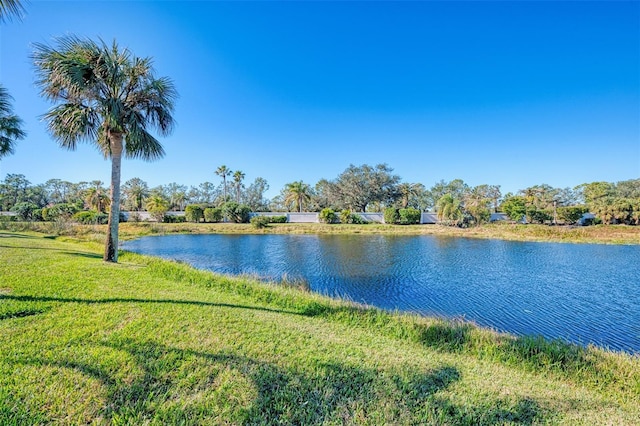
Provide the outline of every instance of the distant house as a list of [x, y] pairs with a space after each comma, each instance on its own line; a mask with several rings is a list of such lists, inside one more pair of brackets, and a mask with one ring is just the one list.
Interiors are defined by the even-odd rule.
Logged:
[[508, 221], [509, 219], [509, 217], [504, 213], [491, 213], [489, 222], [504, 221]]
[[594, 214], [590, 213], [584, 213], [580, 219], [576, 222], [577, 225], [584, 226], [592, 225], [593, 224], [596, 217]]
[[433, 212], [422, 212], [421, 217], [420, 223], [423, 224], [434, 224], [438, 223], [437, 213]]

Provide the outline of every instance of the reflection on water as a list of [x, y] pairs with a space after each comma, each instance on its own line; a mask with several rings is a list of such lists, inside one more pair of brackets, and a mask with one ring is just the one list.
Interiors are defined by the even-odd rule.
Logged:
[[387, 309], [451, 317], [463, 317], [482, 325], [517, 334], [541, 334], [549, 338], [562, 338], [579, 343], [593, 343], [615, 349], [640, 352], [640, 267], [640, 246], [585, 245], [550, 243], [533, 243], [424, 236], [368, 236], [264, 235], [172, 235], [159, 237], [148, 237], [125, 243], [124, 249], [184, 261], [196, 267], [226, 274], [251, 274], [268, 279], [305, 280], [313, 291]]

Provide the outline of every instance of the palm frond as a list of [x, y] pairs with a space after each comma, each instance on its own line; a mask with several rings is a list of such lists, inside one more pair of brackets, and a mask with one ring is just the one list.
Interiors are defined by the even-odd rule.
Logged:
[[137, 158], [149, 161], [153, 161], [161, 158], [166, 154], [160, 142], [144, 129], [140, 128], [129, 132], [126, 137], [125, 154], [127, 158]]
[[11, 138], [3, 135], [0, 135], [0, 158], [1, 158], [7, 155], [12, 154], [15, 152], [15, 143], [14, 139]]
[[0, 86], [0, 158], [13, 153], [16, 141], [25, 138], [26, 134], [22, 129], [23, 122], [18, 116], [14, 115], [12, 111], [11, 100], [13, 99], [9, 93], [4, 87]]
[[16, 140], [20, 139], [24, 139], [26, 136], [26, 132], [23, 131], [21, 127], [23, 122], [20, 118], [14, 115], [9, 116], [0, 117], [0, 135], [2, 135]]
[[12, 111], [11, 102], [13, 98], [9, 93], [7, 89], [0, 85], [0, 116], [5, 115], [9, 115]]
[[8, 20], [13, 16], [18, 17], [16, 18], [21, 19], [24, 13], [24, 9], [20, 1], [16, 0], [0, 0], [0, 22], [4, 22]]
[[44, 44], [38, 43], [34, 44], [34, 52], [32, 58], [36, 67], [37, 78], [36, 83], [40, 88], [43, 96], [52, 101], [71, 101], [86, 98], [88, 92], [95, 82], [92, 64], [96, 57], [95, 45], [91, 41], [72, 37], [57, 38], [59, 48], [55, 49]]
[[62, 147], [71, 150], [75, 150], [78, 142], [83, 141], [92, 142], [96, 140], [99, 123], [99, 118], [91, 108], [77, 103], [64, 103], [53, 108], [43, 116], [47, 122], [49, 131]]

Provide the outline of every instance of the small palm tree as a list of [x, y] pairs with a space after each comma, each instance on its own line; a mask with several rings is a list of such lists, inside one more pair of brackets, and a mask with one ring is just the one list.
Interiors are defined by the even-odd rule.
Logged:
[[12, 97], [4, 87], [0, 86], [0, 158], [14, 153], [16, 141], [25, 138], [26, 134], [21, 127], [23, 123], [20, 118], [13, 114], [11, 103]]
[[223, 181], [223, 193], [224, 199], [223, 203], [227, 201], [227, 191], [226, 178], [232, 174], [232, 171], [225, 165], [221, 165], [216, 169], [215, 174], [222, 177]]
[[242, 184], [243, 179], [245, 178], [245, 174], [243, 172], [239, 171], [235, 171], [233, 174], [235, 190], [236, 190], [236, 203], [240, 203]]
[[146, 208], [149, 213], [156, 221], [161, 222], [163, 221], [165, 215], [169, 208], [169, 201], [162, 197], [158, 195], [154, 195], [149, 197], [145, 205]]
[[310, 186], [300, 181], [290, 183], [286, 184], [285, 189], [285, 196], [284, 203], [288, 205], [291, 204], [295, 204], [299, 207], [299, 212], [303, 212], [303, 203], [307, 202], [311, 199]]
[[111, 159], [111, 203], [104, 257], [104, 261], [117, 262], [118, 254], [118, 230], [120, 206], [120, 184], [122, 156], [150, 160], [161, 158], [164, 154], [163, 147], [156, 138], [149, 133], [149, 128], [155, 128], [163, 136], [169, 135], [174, 125], [172, 114], [177, 93], [171, 80], [167, 78], [155, 78], [151, 58], [138, 58], [127, 49], [121, 49], [115, 41], [110, 46], [101, 40], [97, 42], [70, 36], [57, 39], [57, 46], [53, 47], [43, 44], [35, 44], [33, 57], [38, 75], [37, 83], [40, 87], [45, 98], [57, 104], [44, 116], [50, 132], [63, 148], [72, 150], [82, 141], [93, 143], [105, 157]]
[[186, 192], [181, 190], [176, 192], [172, 194], [171, 203], [174, 207], [175, 208], [180, 211], [184, 210], [184, 205], [187, 199], [187, 195]]
[[402, 208], [407, 208], [412, 197], [418, 196], [421, 190], [424, 188], [422, 184], [416, 183], [401, 183], [398, 187], [399, 192], [401, 196], [401, 204]]
[[438, 219], [452, 225], [459, 225], [462, 221], [464, 216], [462, 209], [461, 201], [450, 194], [445, 194], [436, 202], [436, 207]]
[[143, 207], [144, 201], [150, 194], [148, 186], [146, 182], [139, 178], [136, 177], [129, 180], [123, 185], [122, 189], [127, 199], [129, 207], [139, 212]]
[[95, 185], [86, 190], [85, 197], [85, 201], [88, 206], [93, 209], [99, 212], [103, 213], [110, 204], [110, 200], [103, 187], [101, 186], [103, 182], [95, 181], [91, 183]]

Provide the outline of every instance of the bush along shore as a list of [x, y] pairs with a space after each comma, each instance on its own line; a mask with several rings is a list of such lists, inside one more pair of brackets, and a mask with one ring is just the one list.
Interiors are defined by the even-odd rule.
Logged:
[[640, 412], [640, 357], [592, 347], [583, 347], [535, 337], [516, 337], [498, 333], [464, 322], [395, 314], [328, 299], [290, 286], [263, 283], [244, 277], [227, 277], [193, 269], [187, 265], [123, 252], [118, 265], [101, 261], [100, 243], [33, 233], [0, 232], [0, 424], [534, 424], [639, 424]]

